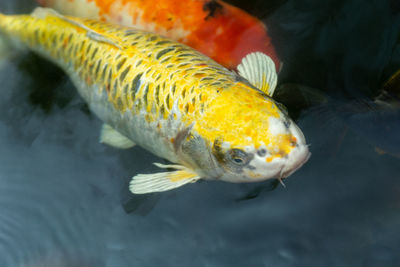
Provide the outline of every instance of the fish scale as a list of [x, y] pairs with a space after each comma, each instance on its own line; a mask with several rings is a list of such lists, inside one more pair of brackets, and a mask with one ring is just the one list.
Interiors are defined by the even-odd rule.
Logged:
[[[234, 74], [208, 58], [186, 46], [151, 33], [136, 31], [126, 27], [112, 25], [94, 20], [73, 18], [74, 21], [91, 29], [95, 32], [109, 39], [121, 48], [91, 39], [85, 30], [60, 18], [53, 16], [48, 16], [41, 18], [30, 16], [0, 16], [0, 25], [2, 31], [11, 35], [18, 36], [18, 40], [58, 64], [69, 73], [81, 94], [90, 105], [93, 99], [106, 93], [108, 102], [113, 106], [113, 113], [120, 113], [131, 112], [133, 117], [145, 109], [147, 113], [145, 118], [149, 122], [154, 122], [160, 118], [167, 119], [176, 101], [181, 112], [187, 113], [184, 118], [185, 125], [190, 125], [204, 108], [207, 104], [221, 89], [229, 87], [236, 83]], [[115, 124], [103, 115], [104, 111], [94, 108], [94, 112], [111, 125]], [[126, 129], [117, 129], [126, 134]], [[200, 108], [195, 108], [198, 103]]]

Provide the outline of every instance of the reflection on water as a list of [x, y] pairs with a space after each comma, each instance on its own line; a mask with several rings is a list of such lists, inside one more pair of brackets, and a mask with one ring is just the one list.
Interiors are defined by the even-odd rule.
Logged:
[[[26, 67], [26, 62], [38, 60], [30, 55], [24, 55], [25, 59], [13, 58], [0, 72], [0, 266], [247, 266], [400, 266], [399, 230], [400, 216], [400, 168], [399, 159], [390, 155], [377, 153], [376, 148], [386, 149], [397, 144], [399, 113], [383, 114], [374, 111], [362, 112], [345, 108], [350, 102], [342, 101], [304, 112], [299, 117], [299, 124], [311, 145], [312, 157], [309, 162], [286, 181], [286, 189], [279, 185], [275, 190], [271, 184], [237, 184], [206, 182], [189, 185], [170, 192], [144, 196], [132, 196], [128, 191], [129, 178], [139, 172], [157, 171], [151, 163], [158, 159], [138, 147], [124, 152], [100, 145], [97, 140], [101, 123], [87, 112], [84, 105], [64, 76], [55, 72], [52, 65], [41, 62], [42, 75], [59, 75], [59, 82], [48, 86], [49, 81]], [[35, 101], [34, 93], [45, 87], [54, 87], [50, 108]], [[294, 1], [288, 1], [276, 14], [282, 14]], [[349, 5], [360, 1], [347, 1]]]

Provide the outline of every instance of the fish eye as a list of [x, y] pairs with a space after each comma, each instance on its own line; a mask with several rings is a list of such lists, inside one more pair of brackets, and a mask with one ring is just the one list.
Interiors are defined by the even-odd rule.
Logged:
[[235, 164], [236, 165], [242, 166], [248, 163], [249, 161], [249, 155], [245, 152], [243, 150], [237, 149], [231, 149], [227, 154], [229, 160]]
[[267, 153], [266, 149], [261, 149], [257, 151], [257, 155], [261, 157], [264, 157]]

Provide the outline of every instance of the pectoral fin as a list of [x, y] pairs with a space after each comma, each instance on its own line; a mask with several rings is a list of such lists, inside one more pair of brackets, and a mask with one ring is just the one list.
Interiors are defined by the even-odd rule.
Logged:
[[160, 192], [170, 190], [184, 185], [188, 183], [193, 183], [200, 179], [200, 178], [196, 173], [189, 169], [183, 166], [179, 165], [165, 165], [157, 163], [153, 163], [158, 167], [163, 168], [172, 168], [177, 169], [176, 171], [156, 173], [150, 174], [139, 174], [133, 177], [129, 187], [131, 192], [135, 194], [142, 194], [154, 192]]
[[123, 149], [127, 149], [132, 147], [135, 146], [135, 143], [114, 129], [109, 125], [107, 124], [103, 124], [103, 125], [100, 136], [100, 143], [102, 143], [118, 148]]
[[277, 75], [275, 65], [272, 59], [268, 56], [263, 53], [259, 52], [254, 52], [256, 53], [251, 53], [242, 59], [242, 61], [237, 68], [240, 76], [245, 78], [253, 85], [271, 97], [272, 97], [277, 83]]

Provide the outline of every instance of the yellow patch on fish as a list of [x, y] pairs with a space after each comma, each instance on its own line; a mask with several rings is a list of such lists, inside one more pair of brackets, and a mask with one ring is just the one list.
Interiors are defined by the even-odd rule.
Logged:
[[[253, 89], [243, 84], [238, 84], [235, 86], [225, 90], [221, 90], [218, 95], [209, 105], [209, 110], [195, 126], [195, 130], [197, 131], [208, 140], [213, 141], [223, 135], [224, 141], [228, 142], [234, 147], [244, 148], [245, 146], [254, 145], [256, 148], [263, 144], [259, 142], [253, 143], [257, 140], [264, 140], [264, 144], [277, 145], [272, 143], [275, 137], [271, 134], [268, 139], [269, 123], [266, 118], [271, 117], [278, 118], [281, 116], [278, 108], [275, 104], [260, 93]], [[261, 139], [260, 136], [267, 136]], [[246, 139], [243, 138], [245, 135]]]

